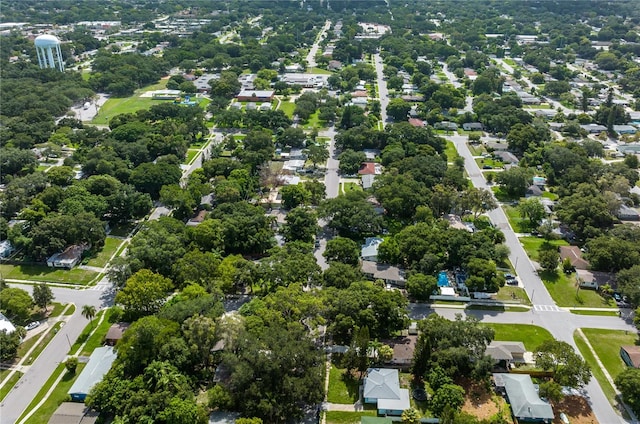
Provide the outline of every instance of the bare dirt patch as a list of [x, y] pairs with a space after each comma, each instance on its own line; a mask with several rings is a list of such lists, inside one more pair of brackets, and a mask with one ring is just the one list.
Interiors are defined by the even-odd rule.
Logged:
[[465, 402], [462, 408], [463, 412], [470, 414], [481, 420], [489, 419], [498, 415], [503, 415], [507, 422], [511, 422], [508, 410], [508, 406], [503, 398], [494, 393], [485, 383], [464, 379], [458, 382], [465, 390]]
[[556, 424], [564, 424], [560, 418], [560, 413], [564, 412], [569, 420], [571, 424], [599, 424], [587, 400], [579, 396], [565, 396], [563, 400], [559, 402], [553, 402], [552, 404], [555, 415], [553, 423]]

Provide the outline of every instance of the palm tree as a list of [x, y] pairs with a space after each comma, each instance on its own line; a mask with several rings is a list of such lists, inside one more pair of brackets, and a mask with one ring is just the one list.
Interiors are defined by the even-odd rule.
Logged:
[[96, 310], [95, 306], [89, 305], [84, 305], [82, 309], [82, 314], [85, 318], [90, 319], [91, 324], [92, 326], [92, 321], [96, 314]]

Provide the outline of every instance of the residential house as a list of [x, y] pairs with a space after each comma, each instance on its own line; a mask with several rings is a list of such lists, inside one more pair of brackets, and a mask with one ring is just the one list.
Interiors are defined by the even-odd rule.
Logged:
[[310, 74], [288, 73], [284, 73], [280, 78], [280, 80], [289, 84], [302, 86], [304, 88], [321, 88], [327, 85], [327, 80], [330, 75], [316, 74]]
[[364, 383], [363, 391], [364, 403], [373, 404], [377, 405], [378, 414], [383, 415], [391, 415], [400, 416], [403, 411], [410, 408], [410, 403], [409, 390], [400, 388], [399, 381], [399, 373], [397, 369], [374, 368], [369, 368]]
[[576, 271], [579, 284], [580, 288], [587, 288], [598, 289], [605, 285], [615, 285], [615, 278], [614, 274], [608, 273], [606, 272], [590, 271], [582, 269], [577, 269]]
[[607, 130], [606, 126], [595, 124], [583, 124], [585, 125], [580, 125], [581, 128], [592, 134], [598, 134], [602, 132], [606, 132]]
[[289, 152], [289, 159], [294, 160], [306, 160], [307, 157], [303, 149], [299, 148], [291, 148]]
[[560, 246], [559, 251], [561, 261], [564, 261], [568, 258], [572, 266], [576, 269], [587, 270], [590, 266], [589, 262], [583, 258], [582, 252], [579, 247], [575, 246]]
[[96, 422], [99, 416], [99, 412], [90, 409], [82, 403], [70, 402], [62, 402], [50, 418], [47, 424], [92, 424]]
[[126, 322], [119, 322], [111, 325], [105, 337], [105, 343], [110, 346], [114, 346], [118, 341], [118, 340], [122, 339], [124, 332], [129, 328], [130, 324]]
[[519, 423], [528, 422], [534, 422], [551, 423], [555, 417], [551, 405], [540, 398], [529, 374], [511, 374], [501, 373], [499, 374], [493, 374], [495, 384], [497, 388], [505, 393], [511, 408], [513, 415]]
[[519, 162], [518, 158], [512, 153], [507, 151], [497, 151], [499, 152], [494, 152], [493, 155], [498, 158], [504, 163], [506, 164], [517, 165]]
[[1, 259], [8, 258], [14, 251], [15, 250], [13, 246], [9, 240], [3, 240], [0, 244], [0, 257]]
[[425, 100], [425, 96], [421, 94], [411, 94], [409, 95], [405, 95], [401, 96], [402, 99], [406, 101], [411, 103], [416, 102], [424, 102]]
[[630, 345], [620, 346], [620, 356], [627, 366], [635, 368], [640, 368], [640, 346]]
[[96, 348], [91, 355], [87, 364], [69, 390], [68, 393], [73, 401], [80, 402], [84, 402], [87, 395], [93, 387], [103, 379], [104, 375], [108, 372], [116, 358], [116, 353], [111, 346]]
[[335, 70], [340, 70], [342, 67], [343, 66], [341, 61], [335, 60], [330, 60], [327, 66], [327, 69], [332, 71]]
[[366, 261], [372, 261], [376, 262], [377, 260], [378, 249], [380, 244], [385, 240], [377, 237], [369, 237], [365, 239], [365, 244], [361, 246], [361, 258]]
[[426, 124], [423, 120], [416, 118], [410, 118], [408, 121], [410, 125], [414, 126], [415, 127], [422, 128], [426, 126]]
[[361, 184], [363, 188], [364, 189], [368, 189], [372, 188], [376, 176], [373, 174], [366, 174], [361, 176]]
[[532, 185], [527, 188], [525, 195], [526, 198], [533, 197], [538, 197], [542, 196], [543, 192], [543, 190], [539, 187], [536, 185]]
[[237, 96], [237, 100], [240, 102], [271, 102], [274, 97], [274, 90], [242, 90]]
[[76, 245], [68, 246], [63, 252], [57, 253], [53, 255], [47, 259], [47, 266], [54, 268], [65, 268], [70, 269], [74, 267], [81, 261], [82, 255], [89, 247], [86, 243], [81, 245]]
[[505, 151], [508, 149], [508, 145], [506, 143], [494, 142], [486, 141], [482, 144], [488, 149], [490, 149], [494, 151]]
[[635, 209], [622, 204], [619, 209], [617, 215], [618, 219], [622, 221], [640, 221], [640, 213]]
[[636, 134], [637, 130], [638, 129], [633, 126], [629, 125], [613, 125], [613, 130], [619, 134], [621, 135], [626, 134]]
[[456, 123], [448, 121], [440, 121], [442, 122], [435, 123], [434, 128], [436, 129], [440, 129], [450, 131], [456, 131], [458, 127]]
[[363, 162], [358, 172], [359, 175], [372, 175], [376, 174], [376, 170], [375, 163], [373, 162]]
[[483, 131], [484, 128], [482, 123], [478, 122], [470, 122], [466, 123], [463, 123], [463, 130], [470, 131]]
[[305, 160], [300, 159], [298, 160], [289, 160], [285, 161], [283, 167], [283, 171], [296, 172], [298, 172], [304, 168]]
[[403, 336], [381, 341], [383, 343], [389, 346], [393, 349], [393, 356], [391, 360], [384, 365], [399, 369], [403, 371], [408, 371], [412, 364], [415, 348], [417, 341], [417, 330], [415, 335]]
[[199, 210], [197, 214], [188, 220], [186, 224], [188, 226], [197, 226], [201, 224], [204, 220], [206, 218], [207, 212], [206, 210]]
[[524, 363], [525, 361], [524, 355], [526, 350], [522, 342], [508, 341], [492, 341], [487, 347], [485, 354], [493, 359], [498, 363], [504, 364], [505, 368], [508, 368], [511, 363]]
[[368, 97], [368, 93], [364, 90], [357, 90], [351, 93], [352, 98], [357, 98], [362, 97], [366, 98]]
[[362, 260], [361, 270], [366, 277], [372, 280], [380, 280], [384, 281], [385, 285], [402, 288], [406, 285], [406, 281], [403, 270], [395, 266], [379, 264], [373, 261]]
[[0, 332], [5, 332], [6, 334], [10, 334], [14, 332], [16, 329], [14, 325], [1, 313], [0, 314]]
[[264, 102], [260, 105], [259, 110], [262, 111], [268, 111], [272, 109], [272, 106], [270, 102]]

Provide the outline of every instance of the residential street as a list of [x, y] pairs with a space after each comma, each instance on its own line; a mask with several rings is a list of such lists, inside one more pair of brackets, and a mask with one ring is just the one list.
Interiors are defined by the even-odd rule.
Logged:
[[306, 58], [307, 66], [310, 67], [316, 67], [317, 65], [315, 58], [317, 54], [319, 48], [319, 44], [324, 38], [325, 33], [329, 29], [331, 25], [331, 21], [327, 20], [316, 38], [314, 43], [311, 48]]
[[387, 122], [387, 114], [386, 110], [389, 102], [389, 98], [386, 80], [384, 79], [383, 68], [383, 62], [381, 58], [379, 52], [374, 55], [375, 66], [377, 75], [377, 82], [379, 97], [381, 108], [381, 120], [384, 127]]
[[[98, 310], [113, 304], [114, 293], [111, 289], [102, 291], [89, 289], [78, 290], [51, 286], [56, 302], [65, 303], [74, 303], [76, 307], [75, 312], [42, 352], [1, 403], [0, 424], [14, 424], [52, 374], [58, 364], [65, 361], [67, 352], [89, 322], [81, 313], [83, 305], [93, 305]], [[24, 289], [31, 293], [33, 286], [24, 284], [9, 284], [13, 287]]]
[[[515, 269], [534, 307], [533, 311], [526, 313], [510, 313], [490, 311], [473, 311], [479, 313], [482, 320], [487, 322], [528, 323], [541, 326], [549, 330], [556, 339], [567, 342], [576, 348], [573, 338], [573, 333], [577, 328], [586, 327], [620, 329], [634, 331], [634, 327], [619, 318], [596, 316], [586, 316], [576, 315], [559, 309], [549, 294], [542, 281], [538, 276], [524, 249], [510, 225], [502, 208], [497, 208], [488, 213], [492, 223], [503, 231], [506, 239], [505, 243], [511, 251], [509, 258]], [[597, 381], [593, 378], [586, 388], [592, 408], [600, 423], [611, 424], [628, 422], [618, 415], [608, 401]], [[447, 136], [453, 142], [458, 152], [465, 160], [465, 168], [474, 186], [489, 189], [479, 167], [475, 161], [466, 143], [468, 137], [460, 136]], [[455, 315], [455, 312], [448, 311], [445, 313]], [[536, 307], [545, 311], [535, 311]], [[493, 317], [499, 321], [492, 321]]]

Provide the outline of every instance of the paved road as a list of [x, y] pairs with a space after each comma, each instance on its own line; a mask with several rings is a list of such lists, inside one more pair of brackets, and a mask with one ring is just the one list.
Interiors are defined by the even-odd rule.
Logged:
[[389, 102], [389, 95], [385, 78], [384, 80], [383, 67], [383, 63], [382, 59], [378, 53], [374, 55], [375, 67], [377, 75], [377, 81], [379, 96], [381, 107], [381, 118], [383, 126], [386, 125], [387, 119], [388, 119], [386, 110]]
[[[319, 136], [330, 138], [328, 149], [329, 153], [329, 157], [326, 168], [324, 181], [326, 189], [327, 198], [334, 198], [338, 196], [339, 190], [340, 177], [338, 173], [338, 168], [339, 164], [335, 147], [335, 137], [336, 133], [334, 125], [326, 130], [319, 132]], [[323, 233], [320, 239], [320, 245], [314, 251], [314, 255], [320, 268], [324, 270], [328, 268], [328, 264], [322, 255], [325, 250], [327, 241], [332, 237], [324, 220], [319, 220], [318, 225], [323, 229]]]
[[[57, 366], [66, 359], [67, 352], [85, 327], [90, 322], [81, 315], [83, 305], [92, 305], [99, 309], [113, 304], [114, 293], [109, 289], [103, 291], [87, 289], [80, 290], [52, 287], [52, 291], [55, 297], [55, 301], [63, 303], [75, 303], [76, 311], [42, 352], [5, 398], [0, 405], [0, 424], [12, 424], [16, 421], [51, 375]], [[32, 292], [33, 285], [10, 284], [11, 287], [16, 287]]]
[[319, 33], [306, 58], [307, 66], [310, 67], [316, 67], [317, 65], [315, 58], [317, 54], [319, 48], [319, 44], [324, 38], [326, 31], [331, 27], [331, 21], [327, 20]]
[[[556, 339], [567, 342], [576, 348], [573, 338], [573, 333], [577, 328], [594, 326], [600, 328], [624, 329], [632, 332], [634, 328], [620, 318], [579, 316], [559, 309], [555, 304], [535, 270], [524, 249], [510, 225], [502, 208], [497, 208], [488, 213], [493, 224], [502, 230], [506, 239], [505, 243], [511, 251], [509, 258], [515, 269], [534, 307], [533, 311], [520, 316], [503, 312], [485, 311], [478, 311], [484, 320], [494, 319], [501, 320], [496, 322], [514, 323], [521, 319], [526, 319], [526, 323], [538, 325], [547, 329]], [[628, 422], [618, 415], [608, 401], [597, 381], [593, 378], [586, 388], [591, 406], [599, 422], [609, 424]], [[468, 137], [458, 136], [446, 137], [453, 142], [458, 152], [465, 160], [465, 168], [474, 186], [488, 189], [486, 182], [466, 143]]]

